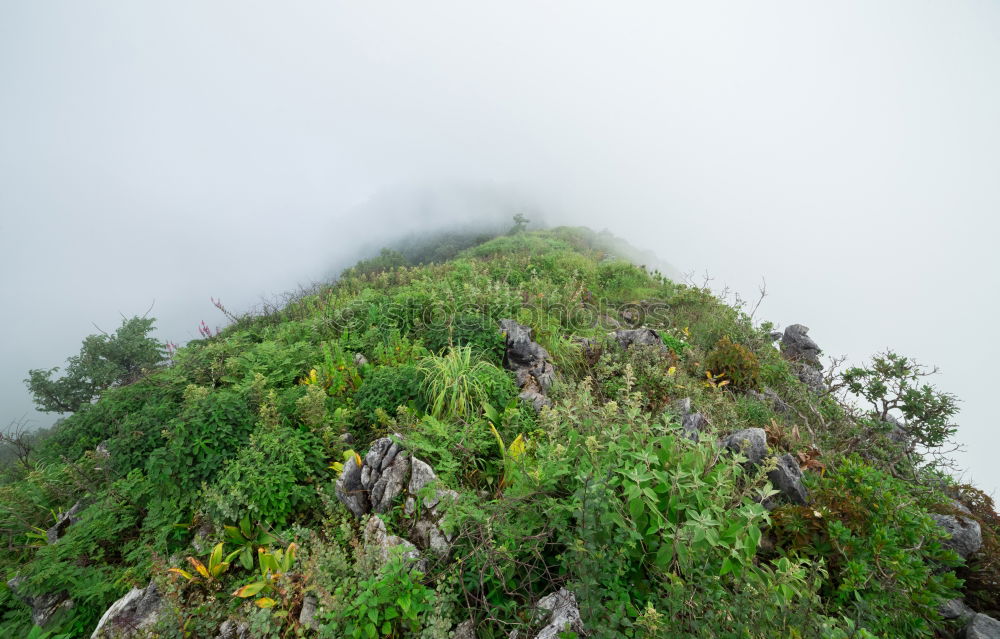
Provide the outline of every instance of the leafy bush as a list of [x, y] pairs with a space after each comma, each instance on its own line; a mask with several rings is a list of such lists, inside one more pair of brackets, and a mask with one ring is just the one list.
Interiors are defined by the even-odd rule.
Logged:
[[518, 391], [511, 375], [487, 362], [474, 360], [470, 347], [451, 348], [445, 355], [428, 357], [421, 361], [419, 369], [424, 377], [422, 389], [430, 413], [435, 417], [445, 417], [467, 419], [476, 415], [486, 403], [504, 405], [517, 395]]
[[822, 593], [835, 611], [859, 619], [863, 626], [877, 635], [915, 637], [932, 635], [939, 605], [956, 595], [957, 580], [953, 572], [941, 569], [959, 565], [957, 555], [940, 544], [946, 535], [915, 500], [907, 484], [852, 457], [847, 459], [834, 471], [817, 480], [811, 491], [814, 503], [808, 506], [783, 506], [773, 513], [778, 548], [792, 556], [804, 555], [823, 559], [830, 574], [830, 580], [823, 586]]
[[677, 371], [678, 357], [673, 351], [655, 346], [644, 346], [635, 345], [625, 350], [613, 347], [605, 349], [594, 371], [594, 378], [599, 385], [601, 396], [607, 399], [621, 399], [623, 390], [636, 391], [642, 394], [644, 409], [655, 414], [660, 412], [678, 397], [678, 393], [686, 392], [678, 388]]
[[475, 356], [496, 363], [501, 362], [504, 351], [504, 340], [496, 321], [488, 317], [478, 314], [465, 313], [438, 320], [424, 326], [417, 334], [429, 350], [435, 353], [440, 353], [451, 347], [470, 347]]
[[418, 636], [424, 624], [425, 617], [434, 610], [434, 591], [421, 584], [422, 574], [414, 569], [403, 558], [397, 556], [388, 562], [379, 574], [360, 582], [354, 587], [341, 587], [336, 594], [349, 602], [341, 616], [324, 627], [320, 636], [373, 639], [381, 637]]
[[370, 424], [378, 422], [378, 410], [393, 416], [399, 406], [407, 406], [413, 403], [419, 407], [423, 407], [421, 388], [423, 376], [414, 363], [395, 367], [376, 367], [369, 372], [355, 396], [355, 400], [359, 416]]
[[225, 464], [217, 480], [204, 494], [204, 509], [217, 521], [236, 521], [247, 515], [252, 519], [282, 526], [288, 523], [295, 513], [312, 508], [318, 502], [312, 482], [323, 467], [322, 442], [311, 433], [291, 428], [280, 427], [275, 429], [263, 429], [251, 435], [248, 446], [242, 447], [236, 455]]
[[705, 367], [715, 375], [724, 375], [723, 379], [728, 380], [732, 389], [742, 391], [759, 389], [760, 365], [755, 354], [746, 347], [731, 341], [729, 337], [723, 337], [708, 355], [705, 361]]

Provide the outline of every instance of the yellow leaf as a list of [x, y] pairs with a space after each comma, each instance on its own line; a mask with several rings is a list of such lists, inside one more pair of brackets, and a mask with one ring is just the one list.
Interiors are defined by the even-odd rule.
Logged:
[[187, 557], [187, 561], [192, 565], [199, 574], [206, 578], [210, 578], [210, 573], [202, 563], [197, 559], [193, 557]]
[[337, 472], [342, 472], [344, 467], [342, 463], [338, 462], [334, 462], [330, 464], [329, 469], [333, 470]]
[[266, 585], [264, 582], [255, 582], [243, 586], [232, 593], [233, 596], [243, 598], [247, 598], [255, 595], [261, 591]]
[[254, 603], [260, 608], [270, 608], [274, 606], [277, 602], [270, 598], [265, 597], [259, 599]]
[[513, 459], [517, 459], [525, 453], [525, 444], [523, 434], [519, 434], [511, 444], [508, 450], [510, 455]]
[[171, 568], [167, 571], [170, 573], [173, 573], [181, 576], [185, 578], [189, 581], [194, 581], [195, 577], [186, 571], [178, 568]]
[[667, 372], [667, 376], [672, 376], [676, 374], [676, 367], [674, 366], [670, 366]]

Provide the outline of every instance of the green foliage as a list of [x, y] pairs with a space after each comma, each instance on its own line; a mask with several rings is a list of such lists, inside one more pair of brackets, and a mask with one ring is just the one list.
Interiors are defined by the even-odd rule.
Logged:
[[[325, 628], [326, 636], [341, 636], [359, 639], [375, 639], [381, 637], [418, 636], [424, 625], [425, 620], [434, 609], [434, 591], [420, 582], [423, 575], [398, 555], [388, 562], [379, 574], [358, 583], [356, 587], [342, 587], [337, 594], [350, 601], [341, 616]], [[336, 629], [343, 634], [330, 634]]]
[[114, 334], [91, 335], [85, 338], [79, 354], [68, 358], [65, 372], [61, 377], [52, 379], [59, 369], [32, 369], [25, 381], [39, 410], [62, 413], [73, 412], [90, 403], [104, 390], [114, 385], [128, 384], [135, 381], [146, 371], [155, 367], [164, 359], [164, 346], [148, 336], [156, 319], [135, 316], [125, 320]]
[[260, 429], [250, 437], [248, 446], [242, 447], [236, 455], [227, 462], [213, 485], [205, 491], [203, 504], [206, 511], [216, 520], [235, 521], [245, 516], [283, 526], [298, 512], [307, 510], [315, 506], [317, 497], [313, 483], [323, 467], [322, 444], [312, 433], [290, 428]]
[[494, 319], [477, 314], [463, 313], [432, 322], [417, 332], [426, 347], [434, 353], [441, 353], [449, 348], [468, 346], [477, 357], [496, 363], [500, 363], [504, 350], [504, 340], [497, 323]]
[[378, 412], [382, 411], [390, 415], [395, 414], [398, 407], [413, 404], [418, 407], [424, 406], [422, 399], [421, 387], [423, 376], [414, 364], [391, 367], [387, 366], [374, 368], [369, 372], [355, 396], [355, 400], [360, 417], [370, 424], [379, 421]]
[[848, 390], [868, 401], [872, 408], [872, 415], [883, 421], [887, 420], [897, 411], [905, 419], [904, 430], [919, 445], [930, 448], [942, 446], [956, 432], [956, 426], [950, 421], [958, 411], [955, 395], [937, 390], [934, 386], [920, 383], [922, 379], [931, 373], [913, 360], [889, 351], [875, 357], [869, 366], [848, 368], [842, 375], [842, 379]]
[[716, 344], [705, 360], [706, 369], [728, 381], [732, 389], [740, 391], [755, 390], [760, 387], [760, 364], [755, 354], [745, 346], [735, 343], [728, 337], [723, 337]]
[[468, 419], [475, 416], [484, 403], [506, 404], [517, 395], [517, 389], [510, 375], [491, 363], [474, 360], [471, 347], [451, 348], [445, 355], [428, 357], [420, 362], [419, 369], [424, 378], [422, 389], [430, 413], [435, 417], [445, 417], [461, 419]]
[[625, 350], [612, 346], [605, 349], [593, 372], [595, 381], [599, 384], [601, 396], [607, 399], [622, 399], [625, 390], [642, 393], [644, 409], [654, 414], [660, 413], [685, 390], [679, 388], [676, 367], [679, 361], [674, 351], [656, 346], [634, 345]]
[[932, 636], [938, 608], [943, 601], [954, 597], [958, 583], [953, 572], [945, 569], [959, 565], [957, 555], [941, 546], [945, 535], [910, 491], [906, 483], [851, 457], [846, 459], [836, 470], [817, 480], [811, 491], [815, 503], [808, 506], [783, 506], [774, 515], [778, 547], [793, 556], [802, 555], [823, 559], [831, 577], [821, 590], [834, 611], [859, 620], [865, 628], [878, 635], [915, 637]]

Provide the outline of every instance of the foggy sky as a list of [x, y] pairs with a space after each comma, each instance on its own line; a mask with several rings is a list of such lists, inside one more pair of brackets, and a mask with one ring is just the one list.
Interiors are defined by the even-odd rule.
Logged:
[[784, 324], [805, 323], [825, 352], [859, 361], [888, 346], [943, 369], [935, 383], [963, 398], [959, 437], [969, 450], [959, 458], [970, 477], [991, 492], [1000, 486], [993, 390], [1000, 349], [995, 332], [1000, 254], [996, 249], [1000, 196], [1000, 5], [991, 1], [741, 2], [169, 2], [0, 0], [0, 425], [26, 414], [40, 427], [54, 418], [34, 413], [22, 382], [28, 369], [60, 365], [98, 325], [107, 331], [153, 304], [161, 338], [181, 342], [196, 336], [198, 321], [224, 325], [209, 296], [237, 309], [331, 274], [405, 230], [507, 215], [520, 206], [543, 212], [548, 222], [604, 227], [686, 271], [706, 272], [750, 297], [764, 276], [769, 294], [757, 316]]

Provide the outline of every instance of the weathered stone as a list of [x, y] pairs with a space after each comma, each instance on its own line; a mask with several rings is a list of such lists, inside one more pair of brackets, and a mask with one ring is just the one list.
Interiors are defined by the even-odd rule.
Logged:
[[310, 593], [304, 596], [298, 620], [303, 627], [312, 628], [315, 626], [314, 619], [318, 604], [318, 600], [316, 596]]
[[47, 542], [50, 544], [56, 543], [65, 533], [67, 528], [80, 520], [79, 515], [83, 508], [82, 503], [78, 501], [67, 511], [60, 513], [55, 524], [46, 531]]
[[977, 613], [969, 607], [961, 598], [956, 598], [946, 602], [939, 607], [939, 612], [943, 618], [947, 620], [958, 619], [966, 619], [973, 616]]
[[762, 392], [751, 390], [746, 393], [749, 396], [770, 406], [776, 413], [785, 413], [790, 411], [790, 407], [773, 389], [765, 387]]
[[371, 488], [369, 496], [371, 507], [374, 512], [387, 512], [392, 506], [394, 500], [402, 493], [409, 474], [410, 466], [409, 459], [406, 453], [393, 455], [391, 464], [383, 471], [378, 480]]
[[781, 351], [785, 358], [794, 361], [803, 362], [814, 368], [821, 369], [822, 365], [818, 357], [822, 352], [818, 345], [808, 335], [809, 328], [800, 324], [795, 324], [786, 328], [781, 339]]
[[425, 569], [426, 561], [422, 559], [420, 553], [412, 543], [400, 537], [388, 534], [385, 524], [379, 515], [372, 515], [367, 523], [363, 532], [364, 543], [372, 552], [380, 568], [384, 565], [398, 552], [404, 559], [414, 563], [420, 571]]
[[798, 362], [792, 362], [791, 368], [801, 382], [811, 391], [816, 394], [821, 395], [829, 391], [821, 371], [806, 363]]
[[164, 608], [164, 601], [155, 584], [151, 581], [145, 589], [134, 588], [110, 607], [101, 618], [92, 634], [90, 639], [124, 639], [143, 636], [143, 630], [156, 624]]
[[362, 468], [358, 466], [353, 456], [347, 460], [341, 473], [336, 482], [335, 491], [338, 498], [355, 516], [360, 517], [370, 511], [370, 505], [367, 494], [361, 482]]
[[767, 455], [767, 443], [765, 430], [759, 428], [750, 428], [735, 432], [722, 440], [722, 445], [729, 450], [743, 454], [747, 459], [749, 465], [758, 465]]
[[638, 329], [624, 329], [615, 331], [614, 335], [619, 344], [623, 349], [627, 349], [633, 345], [645, 345], [665, 347], [658, 333], [652, 329], [646, 328]]
[[683, 436], [693, 441], [697, 441], [699, 435], [707, 430], [709, 423], [706, 417], [699, 412], [693, 412], [691, 398], [685, 398], [674, 403], [674, 410], [680, 417]]
[[965, 639], [1000, 639], [1000, 622], [993, 618], [984, 614], [975, 614], [970, 620], [964, 631], [963, 635]]
[[456, 626], [451, 635], [451, 639], [476, 639], [475, 624], [473, 619], [467, 619]]
[[216, 639], [250, 639], [249, 625], [245, 622], [241, 621], [235, 621], [227, 619], [219, 626], [219, 633]]
[[775, 489], [779, 490], [779, 494], [793, 504], [804, 505], [808, 502], [808, 493], [802, 483], [802, 474], [798, 463], [791, 454], [786, 453], [777, 459], [777, 468], [768, 472], [768, 477]]
[[354, 353], [354, 361], [355, 365], [359, 368], [368, 364], [369, 363], [367, 359], [363, 354], [359, 353]]
[[520, 398], [530, 403], [538, 411], [552, 403], [544, 396], [555, 379], [555, 369], [549, 360], [549, 355], [543, 347], [532, 340], [532, 331], [529, 327], [522, 325], [511, 319], [504, 319], [499, 322], [505, 337], [505, 351], [503, 362], [505, 368], [514, 372], [518, 385], [521, 389]]
[[354, 443], [354, 435], [349, 432], [344, 432], [339, 437], [340, 441], [344, 443], [349, 445]]
[[[412, 461], [412, 471], [408, 488], [408, 492], [411, 496], [415, 496], [426, 486], [437, 480], [437, 477], [432, 468], [420, 459], [414, 457]], [[432, 508], [437, 502], [436, 497], [425, 499], [423, 503], [425, 507]]]
[[8, 587], [15, 596], [31, 608], [32, 620], [34, 624], [43, 628], [47, 625], [62, 612], [71, 609], [75, 604], [66, 592], [46, 593], [35, 595], [30, 595], [23, 592], [23, 585], [27, 578], [21, 576], [17, 576], [7, 582]]
[[574, 593], [563, 588], [558, 591], [547, 596], [538, 601], [536, 607], [549, 613], [545, 619], [546, 625], [536, 634], [535, 639], [558, 639], [559, 635], [568, 630], [576, 633], [580, 637], [585, 636], [585, 630]]
[[931, 513], [931, 516], [939, 526], [949, 533], [950, 538], [944, 542], [945, 546], [952, 549], [963, 558], [966, 559], [980, 549], [982, 545], [982, 536], [979, 522], [971, 518], [960, 516]]

